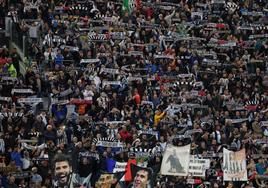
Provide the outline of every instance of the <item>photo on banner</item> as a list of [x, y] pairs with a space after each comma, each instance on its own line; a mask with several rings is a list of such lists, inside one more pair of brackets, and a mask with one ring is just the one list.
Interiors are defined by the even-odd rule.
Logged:
[[71, 157], [68, 155], [62, 154], [60, 153], [55, 156], [53, 160], [53, 180], [52, 187], [55, 188], [75, 188], [79, 187], [79, 188], [83, 187], [90, 188], [91, 186], [90, 184], [91, 174], [88, 175], [88, 177], [81, 177], [77, 174], [73, 172]]
[[54, 188], [75, 187], [74, 186], [72, 181], [73, 175], [71, 161], [69, 156], [63, 154], [59, 154], [55, 156], [53, 163], [53, 185]]
[[228, 150], [224, 148], [223, 151], [223, 168], [222, 166], [223, 173], [223, 177], [224, 181], [248, 181], [247, 172], [246, 160], [245, 149], [235, 152]]
[[166, 149], [164, 153], [162, 162], [161, 167], [160, 173], [163, 175], [178, 176], [187, 176], [188, 174], [189, 165], [190, 159], [190, 144], [185, 146], [179, 147], [171, 145], [167, 145]]
[[95, 188], [122, 188], [120, 184], [118, 184], [120, 180], [121, 180], [125, 173], [126, 172], [119, 172], [115, 173], [104, 173], [100, 174], [100, 175], [96, 183], [95, 184]]
[[143, 168], [133, 164], [131, 164], [131, 168], [132, 180], [130, 184], [129, 183], [128, 188], [152, 188], [154, 187], [155, 177], [154, 179], [155, 175], [153, 174], [153, 170], [150, 168]]

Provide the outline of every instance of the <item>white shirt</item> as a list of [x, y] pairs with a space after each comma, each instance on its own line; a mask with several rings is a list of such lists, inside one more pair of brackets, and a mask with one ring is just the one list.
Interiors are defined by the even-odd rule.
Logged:
[[92, 100], [92, 98], [94, 95], [94, 93], [90, 90], [84, 90], [83, 95], [86, 101], [87, 100]]
[[56, 56], [56, 53], [52, 51], [53, 52], [48, 53], [50, 52], [45, 51], [47, 52], [44, 52], [45, 60], [49, 61], [47, 60], [49, 60], [49, 56], [51, 53], [51, 57], [53, 61]]
[[29, 160], [26, 158], [22, 158], [21, 160], [23, 164], [22, 170], [23, 169], [24, 170], [29, 168], [30, 166], [30, 160]]

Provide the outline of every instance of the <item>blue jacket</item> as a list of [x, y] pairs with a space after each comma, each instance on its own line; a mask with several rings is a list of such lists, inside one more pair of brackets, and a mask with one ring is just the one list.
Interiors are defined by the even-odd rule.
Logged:
[[59, 123], [65, 119], [67, 114], [67, 109], [66, 105], [62, 106], [61, 110], [57, 110], [57, 105], [52, 105], [52, 112], [55, 117], [56, 117], [56, 121]]
[[14, 160], [16, 164], [16, 166], [18, 166], [22, 168], [23, 164], [21, 160], [22, 157], [20, 153], [18, 152], [12, 152], [11, 155], [12, 160]]
[[60, 54], [61, 55], [57, 54], [55, 58], [55, 64], [58, 65], [62, 65], [63, 63], [64, 57]]

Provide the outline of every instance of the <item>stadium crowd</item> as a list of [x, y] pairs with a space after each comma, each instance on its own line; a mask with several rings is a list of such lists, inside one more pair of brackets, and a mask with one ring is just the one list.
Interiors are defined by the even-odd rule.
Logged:
[[[76, 181], [78, 187], [98, 187], [96, 182], [102, 173], [111, 172], [108, 161], [127, 162], [133, 159], [138, 166], [152, 169], [155, 174], [154, 187], [228, 187], [247, 188], [268, 187], [268, 73], [268, 3], [264, 0], [139, 0], [132, 1], [100, 0], [89, 1], [67, 0], [32, 0], [0, 0], [0, 27], [5, 28], [5, 17], [11, 18], [16, 30], [27, 39], [27, 56], [23, 59], [16, 48], [7, 48], [8, 44], [0, 49], [1, 82], [0, 91], [1, 96], [0, 133], [0, 187], [9, 188], [23, 187], [40, 188], [59, 187], [54, 180], [54, 155], [63, 154], [71, 156], [71, 170], [83, 181]], [[163, 154], [168, 143], [177, 146], [191, 145], [191, 154], [203, 158], [210, 159], [210, 166], [204, 177], [186, 177], [161, 175], [160, 171]], [[245, 148], [248, 181], [223, 181], [223, 147], [236, 152]], [[131, 186], [125, 174], [125, 180], [113, 186], [122, 188]], [[138, 152], [149, 154], [144, 158], [134, 159]], [[20, 63], [27, 68], [24, 74]]]

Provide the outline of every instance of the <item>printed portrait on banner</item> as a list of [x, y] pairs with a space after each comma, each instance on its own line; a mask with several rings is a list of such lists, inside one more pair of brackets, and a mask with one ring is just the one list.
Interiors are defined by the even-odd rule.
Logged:
[[190, 145], [185, 146], [181, 147], [174, 146], [170, 145], [168, 145], [165, 150], [161, 166], [161, 173], [162, 175], [181, 176], [186, 176], [188, 175], [188, 171], [190, 158]]

